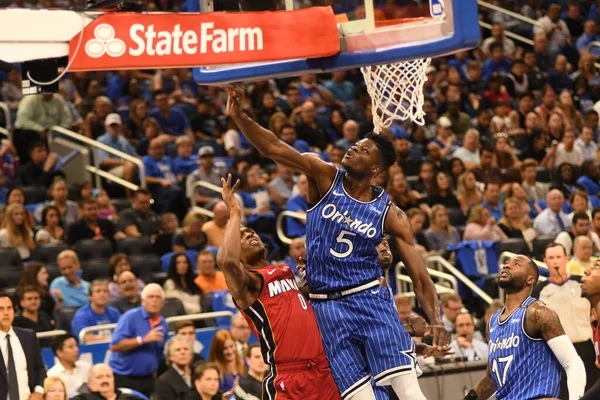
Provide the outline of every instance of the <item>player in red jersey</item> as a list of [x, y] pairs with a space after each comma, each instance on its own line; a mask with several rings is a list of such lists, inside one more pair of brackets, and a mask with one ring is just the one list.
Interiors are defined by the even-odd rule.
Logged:
[[266, 250], [259, 236], [251, 229], [241, 227], [241, 210], [234, 193], [240, 181], [231, 186], [231, 174], [226, 180], [222, 179], [223, 187], [222, 197], [230, 212], [230, 219], [225, 232], [225, 236], [217, 255], [217, 263], [225, 275], [227, 285], [236, 304], [260, 341], [262, 353], [265, 361], [270, 367], [270, 372], [263, 381], [263, 400], [301, 399], [306, 400], [338, 400], [342, 398], [332, 377], [313, 310], [297, 287], [292, 269], [286, 265], [278, 266], [270, 265], [266, 259]]

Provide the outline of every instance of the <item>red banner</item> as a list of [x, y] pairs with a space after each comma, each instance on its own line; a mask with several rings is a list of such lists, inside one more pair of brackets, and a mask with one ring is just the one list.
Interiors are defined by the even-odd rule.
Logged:
[[[306, 9], [291, 11], [223, 13], [154, 13], [150, 14], [128, 13], [116, 13], [104, 14], [85, 27], [82, 35], [78, 34], [70, 41], [69, 58], [71, 71], [133, 69], [153, 69], [161, 67], [189, 67], [313, 58], [336, 55], [340, 50], [339, 36], [333, 11], [328, 7], [314, 7]], [[80, 37], [82, 41], [78, 48]]]

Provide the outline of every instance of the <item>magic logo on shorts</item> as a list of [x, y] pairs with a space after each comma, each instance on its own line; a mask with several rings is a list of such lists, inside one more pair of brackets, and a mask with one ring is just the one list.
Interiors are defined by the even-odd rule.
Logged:
[[352, 217], [347, 210], [339, 212], [335, 204], [330, 203], [326, 205], [322, 208], [321, 215], [325, 220], [331, 220], [339, 224], [347, 225], [351, 229], [356, 231], [360, 233], [366, 234], [367, 237], [372, 238], [377, 234], [377, 229], [373, 227], [373, 225], [371, 222], [367, 224], [362, 221], [358, 219], [352, 219]]

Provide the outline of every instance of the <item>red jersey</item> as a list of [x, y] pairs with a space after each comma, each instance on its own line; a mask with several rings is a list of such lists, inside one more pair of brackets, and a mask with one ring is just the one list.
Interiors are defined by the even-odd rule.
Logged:
[[277, 364], [317, 359], [324, 356], [325, 352], [313, 309], [298, 288], [291, 268], [285, 264], [280, 266], [270, 265], [261, 269], [253, 271], [260, 275], [263, 283], [261, 291], [256, 301], [247, 309], [241, 311], [255, 335], [259, 338], [264, 359], [267, 364]]

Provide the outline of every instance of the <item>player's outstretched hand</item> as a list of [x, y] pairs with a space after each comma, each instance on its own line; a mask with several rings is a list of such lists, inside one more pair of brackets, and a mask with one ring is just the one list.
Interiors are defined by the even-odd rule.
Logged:
[[422, 356], [425, 358], [433, 357], [438, 358], [442, 358], [448, 355], [452, 355], [455, 353], [451, 351], [451, 347], [452, 346], [448, 345], [437, 349], [432, 346], [426, 346], [425, 350], [423, 351]]
[[231, 186], [232, 175], [228, 173], [227, 179], [221, 177], [222, 187], [222, 197], [224, 202], [230, 211], [234, 209], [239, 209], [239, 204], [235, 195], [235, 191], [240, 184], [240, 180], [238, 179], [235, 184]]
[[223, 89], [228, 93], [227, 110], [227, 114], [233, 117], [239, 116], [243, 113], [241, 104], [244, 96], [244, 89], [240, 86], [227, 86]]
[[451, 337], [449, 333], [445, 329], [443, 325], [430, 325], [430, 331], [433, 336], [433, 347], [439, 350], [450, 343], [450, 339]]
[[299, 274], [302, 282], [305, 283], [306, 283], [306, 270], [305, 272], [306, 266], [306, 259], [302, 257], [299, 257], [299, 261], [296, 267], [297, 271], [299, 271]]

